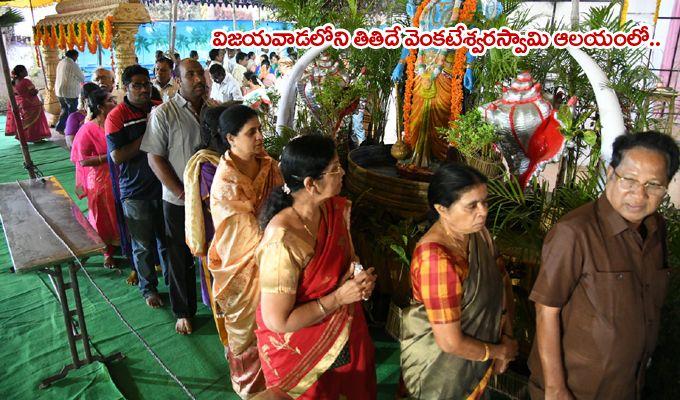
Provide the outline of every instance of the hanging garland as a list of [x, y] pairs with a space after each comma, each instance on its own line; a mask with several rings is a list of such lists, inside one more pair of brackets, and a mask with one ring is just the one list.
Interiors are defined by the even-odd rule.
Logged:
[[96, 25], [98, 28], [98, 35], [101, 44], [103, 48], [110, 48], [112, 41], [112, 35], [113, 37], [112, 28], [112, 22], [113, 18], [110, 16], [101, 21], [97, 21]]
[[84, 51], [85, 45], [84, 23], [83, 22], [77, 24], [73, 24], [73, 28], [72, 35], [74, 39], [74, 42], [80, 52]]
[[34, 28], [34, 43], [39, 46], [41, 45], [53, 48], [57, 47], [62, 50], [77, 47], [79, 51], [84, 51], [86, 44], [88, 50], [94, 54], [97, 50], [98, 44], [107, 49], [111, 48], [113, 37], [113, 17], [108, 15], [105, 19], [85, 22], [79, 22], [45, 26], [39, 26]]
[[57, 30], [57, 40], [58, 48], [63, 50], [66, 49], [66, 43], [67, 45], [66, 36], [66, 32], [65, 25], [58, 25]]
[[[463, 47], [456, 50], [454, 58], [452, 73], [451, 107], [449, 121], [456, 121], [462, 112], [463, 98], [463, 87], [462, 82], [466, 66], [466, 56], [468, 49]], [[476, 10], [476, 0], [468, 0], [465, 1], [459, 17], [460, 22], [466, 23], [472, 19]]]
[[48, 32], [51, 35], [47, 37], [47, 42], [50, 48], [55, 48], [57, 44], [57, 31], [56, 26], [50, 26]]
[[85, 30], [85, 37], [89, 52], [95, 54], [97, 50], [97, 34], [95, 28], [96, 22], [87, 22]]
[[[418, 53], [417, 49], [411, 49], [406, 60], [406, 67], [407, 79], [405, 85], [405, 90], [403, 112], [403, 120], [404, 138], [407, 143], [410, 138], [410, 124], [412, 92], [414, 84], [416, 58]], [[421, 4], [417, 8], [412, 20], [413, 27], [419, 27], [420, 17], [425, 8], [430, 2], [432, 0], [423, 0]]]

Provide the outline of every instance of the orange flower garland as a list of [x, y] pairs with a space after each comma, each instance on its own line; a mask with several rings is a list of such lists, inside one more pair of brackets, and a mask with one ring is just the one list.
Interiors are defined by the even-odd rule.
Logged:
[[65, 25], [59, 25], [58, 28], [58, 47], [63, 50], [66, 49], [67, 45], [67, 37]]
[[36, 46], [40, 46], [40, 42], [42, 38], [40, 33], [40, 29], [41, 28], [33, 26], [34, 40], [34, 45]]
[[[456, 50], [452, 72], [451, 109], [449, 121], [456, 121], [462, 112], [463, 98], [463, 91], [462, 82], [466, 65], [466, 56], [468, 49], [463, 47]], [[459, 17], [459, 21], [465, 23], [471, 20], [475, 13], [477, 4], [476, 0], [469, 0], [465, 1]]]
[[77, 47], [80, 51], [84, 51], [86, 44], [89, 51], [94, 54], [97, 50], [98, 43], [101, 43], [102, 47], [107, 49], [111, 48], [113, 36], [113, 17], [109, 16], [102, 20], [86, 22], [81, 22], [44, 26], [39, 26], [34, 28], [34, 43], [38, 46], [42, 45], [53, 48], [57, 47], [62, 49]]
[[85, 37], [87, 46], [89, 51], [93, 54], [97, 52], [97, 34], [94, 26], [99, 22], [93, 21], [85, 24]]
[[49, 47], [53, 48], [56, 47], [57, 41], [57, 34], [56, 27], [52, 25], [49, 29], [50, 36], [47, 37]]
[[104, 21], [104, 31], [105, 37], [101, 39], [103, 47], [107, 49], [111, 47], [113, 35], [113, 18], [112, 16], [108, 16]]
[[66, 44], [70, 50], [74, 47], [75, 34], [72, 23], [71, 24], [65, 25], [66, 43]]
[[[418, 51], [415, 49], [411, 49], [406, 60], [407, 78], [405, 85], [405, 91], [403, 111], [403, 118], [404, 140], [410, 137], [410, 120], [411, 108], [412, 92], [414, 84], [415, 69], [415, 65]], [[431, 0], [423, 0], [421, 4], [417, 8], [412, 21], [414, 27], [419, 27], [419, 20], [422, 13]]]
[[69, 35], [68, 38], [69, 46], [71, 47], [76, 46], [80, 52], [84, 50], [84, 36], [82, 31], [82, 27], [80, 23], [76, 23], [74, 24], [68, 24], [68, 31]]

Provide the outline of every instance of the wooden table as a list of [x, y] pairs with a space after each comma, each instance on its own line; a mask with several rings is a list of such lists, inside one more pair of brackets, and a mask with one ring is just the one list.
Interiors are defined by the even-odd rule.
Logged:
[[[70, 350], [73, 363], [64, 366], [60, 372], [42, 380], [39, 387], [44, 388], [67, 375], [69, 371], [96, 361], [106, 362], [124, 358], [120, 352], [108, 357], [92, 355], [81, 300], [76, 272], [81, 264], [80, 260], [103, 252], [105, 245], [77, 206], [54, 176], [36, 179], [0, 184], [0, 216], [15, 273], [44, 272], [48, 274], [60, 300]], [[72, 289], [76, 310], [70, 310], [66, 291]], [[80, 359], [76, 344], [80, 339], [86, 359]], [[66, 266], [68, 270], [69, 282], [65, 282], [61, 266]]]

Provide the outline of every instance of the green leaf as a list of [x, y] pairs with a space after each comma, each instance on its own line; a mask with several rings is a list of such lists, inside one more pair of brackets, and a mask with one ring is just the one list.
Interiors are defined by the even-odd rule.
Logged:
[[11, 8], [10, 8], [0, 15], [0, 27], [9, 27], [14, 25], [23, 21], [24, 19], [21, 13]]
[[583, 134], [583, 140], [591, 147], [596, 145], [597, 141], [597, 133], [594, 131], [590, 130], [586, 130]]
[[407, 265], [410, 263], [408, 257], [406, 256], [406, 252], [404, 248], [398, 245], [394, 244], [390, 244], [390, 249], [394, 251], [397, 255], [400, 261]]

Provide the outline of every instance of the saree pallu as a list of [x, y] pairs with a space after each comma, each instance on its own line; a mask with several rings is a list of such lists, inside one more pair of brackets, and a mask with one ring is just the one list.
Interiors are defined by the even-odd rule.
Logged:
[[[356, 400], [376, 398], [376, 382], [374, 351], [360, 302], [341, 307], [316, 324], [290, 333], [280, 334], [269, 330], [264, 324], [261, 311], [258, 306], [256, 332], [263, 371], [269, 388], [275, 387], [298, 399], [351, 399]], [[324, 207], [325, 216], [320, 223], [314, 255], [300, 275], [296, 296], [296, 306], [314, 300], [333, 292], [342, 282], [343, 276], [347, 273], [351, 259], [351, 240], [345, 220], [347, 201], [339, 196], [329, 200]]]
[[[404, 310], [402, 319], [401, 362], [403, 380], [411, 399], [433, 399], [470, 400], [482, 398], [492, 371], [492, 359], [485, 362], [468, 360], [442, 351], [437, 344], [423, 303], [412, 300], [411, 305]], [[461, 315], [460, 326], [465, 335], [487, 343], [499, 343], [501, 334], [501, 321], [504, 291], [502, 274], [496, 264], [495, 253], [491, 247], [490, 238], [486, 240], [479, 232], [470, 236], [469, 253], [469, 275], [462, 283]]]
[[[26, 77], [17, 81], [13, 88], [14, 93], [23, 127], [26, 137], [26, 141], [31, 142], [35, 142], [52, 136], [45, 116], [43, 104], [38, 96], [31, 93], [35, 88], [32, 82]], [[12, 113], [11, 103], [8, 102], [8, 108], [5, 133], [6, 136], [16, 136], [18, 132], [13, 112]]]
[[[185, 191], [185, 234], [186, 242], [193, 255], [199, 258], [201, 285], [201, 295], [203, 303], [213, 310], [215, 309], [214, 300], [212, 293], [212, 278], [209, 271], [207, 255], [208, 247], [214, 235], [214, 229], [210, 212], [210, 191], [220, 157], [218, 153], [208, 149], [198, 151], [188, 162], [184, 172], [183, 180]], [[223, 318], [215, 313], [213, 315], [222, 345], [227, 346], [227, 338]]]
[[212, 277], [212, 292], [214, 299], [213, 312], [223, 318], [223, 327], [227, 337], [220, 337], [224, 344], [228, 341], [225, 351], [230, 367], [232, 386], [243, 399], [266, 388], [256, 349], [255, 326], [255, 314], [259, 299], [259, 274], [254, 258], [256, 248], [261, 238], [261, 233], [256, 216], [262, 203], [269, 195], [274, 187], [283, 183], [276, 163], [266, 154], [259, 156], [260, 170], [254, 180], [241, 173], [231, 159], [230, 153], [228, 152], [221, 157], [210, 192], [210, 209], [215, 233], [208, 250], [208, 268]]
[[110, 256], [111, 246], [118, 245], [120, 236], [117, 227], [117, 218], [111, 177], [108, 164], [104, 163], [96, 166], [82, 166], [80, 162], [89, 158], [107, 154], [107, 146], [104, 129], [94, 122], [89, 122], [82, 126], [74, 140], [71, 152], [71, 161], [76, 165], [76, 193], [79, 198], [87, 197], [89, 211], [88, 220], [95, 229], [101, 238], [109, 247], [108, 251]]

